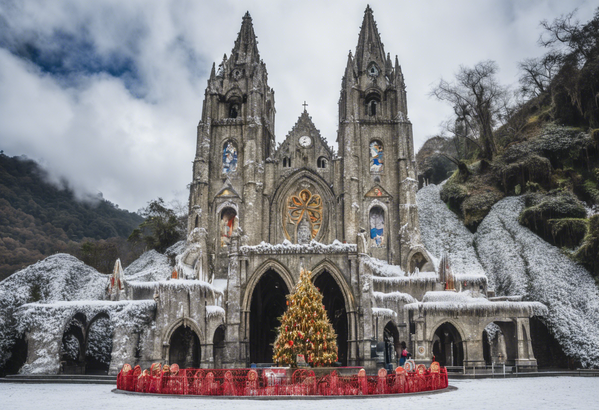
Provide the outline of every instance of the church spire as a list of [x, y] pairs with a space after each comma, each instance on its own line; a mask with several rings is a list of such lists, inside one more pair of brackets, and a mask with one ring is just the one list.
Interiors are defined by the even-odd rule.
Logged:
[[362, 24], [356, 49], [355, 58], [357, 67], [360, 72], [366, 71], [369, 63], [373, 61], [380, 65], [379, 67], [384, 68], [386, 64], [386, 59], [383, 45], [373, 16], [373, 12], [369, 5], [368, 5], [365, 11], [364, 18]]
[[231, 54], [231, 58], [235, 64], [254, 63], [252, 62], [259, 63], [260, 59], [257, 44], [256, 36], [253, 28], [252, 19], [248, 10], [243, 18], [241, 28]]

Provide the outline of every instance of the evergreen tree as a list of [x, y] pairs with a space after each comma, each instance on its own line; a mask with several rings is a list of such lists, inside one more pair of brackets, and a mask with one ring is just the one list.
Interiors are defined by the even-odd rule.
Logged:
[[329, 320], [324, 306], [322, 302], [323, 296], [310, 280], [311, 272], [301, 269], [300, 278], [293, 293], [287, 296], [287, 311], [283, 314], [274, 347], [273, 361], [283, 365], [297, 366], [297, 355], [304, 355], [307, 362], [314, 366], [321, 366], [330, 365], [338, 360], [338, 352], [335, 332]]

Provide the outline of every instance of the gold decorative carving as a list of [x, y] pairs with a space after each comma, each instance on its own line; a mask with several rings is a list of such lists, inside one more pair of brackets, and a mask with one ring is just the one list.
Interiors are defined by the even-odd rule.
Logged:
[[[291, 195], [287, 201], [287, 208], [284, 213], [283, 218], [283, 228], [286, 238], [291, 241], [299, 241], [298, 234], [298, 229], [305, 218], [310, 227], [310, 240], [314, 239], [322, 227], [322, 216], [323, 206], [321, 197], [317, 194], [313, 194], [307, 189], [303, 189], [296, 195]], [[291, 234], [287, 228], [288, 224], [293, 226]]]

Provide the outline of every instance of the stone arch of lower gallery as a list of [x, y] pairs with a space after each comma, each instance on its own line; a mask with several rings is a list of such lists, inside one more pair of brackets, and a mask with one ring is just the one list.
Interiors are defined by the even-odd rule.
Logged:
[[196, 369], [200, 367], [201, 353], [201, 348], [200, 339], [197, 333], [190, 327], [183, 323], [172, 332], [170, 337], [169, 344], [168, 359], [170, 364], [178, 364], [180, 368], [194, 368]]
[[398, 354], [400, 350], [399, 332], [397, 326], [392, 322], [394, 321], [389, 321], [386, 325], [383, 331], [383, 337], [385, 345], [385, 363], [397, 364], [398, 358]]
[[[518, 344], [517, 329], [518, 323], [513, 320], [507, 319], [505, 320], [496, 320], [488, 324], [483, 331], [483, 355], [484, 359], [487, 364], [503, 362], [508, 365], [514, 365], [518, 357]], [[526, 359], [529, 359], [528, 342], [528, 336], [525, 328], [522, 329], [524, 342], [523, 345], [523, 354]]]
[[215, 331], [213, 338], [213, 361], [215, 369], [219, 369], [223, 368], [223, 362], [225, 351], [225, 326], [220, 324]]
[[329, 271], [325, 269], [315, 277], [314, 284], [320, 291], [323, 295], [323, 304], [337, 336], [338, 356], [338, 360], [342, 366], [347, 366], [348, 356], [348, 335], [349, 337], [348, 320], [345, 299], [342, 291], [338, 284]]
[[464, 357], [463, 340], [460, 333], [454, 325], [448, 322], [445, 322], [436, 329], [432, 341], [432, 351], [434, 356], [441, 366], [463, 366]]
[[61, 365], [60, 372], [66, 374], [83, 374], [85, 371], [85, 345], [86, 339], [87, 317], [82, 313], [76, 313], [67, 323], [64, 329], [61, 343], [60, 358]]
[[113, 325], [107, 313], [101, 312], [92, 319], [87, 327], [85, 342], [85, 374], [108, 374], [112, 352], [112, 347]]
[[249, 358], [251, 363], [272, 363], [273, 350], [273, 346], [280, 323], [280, 317], [284, 314], [286, 307], [286, 297], [290, 292], [283, 278], [273, 269], [268, 269], [261, 277], [254, 288], [252, 294], [250, 307]]

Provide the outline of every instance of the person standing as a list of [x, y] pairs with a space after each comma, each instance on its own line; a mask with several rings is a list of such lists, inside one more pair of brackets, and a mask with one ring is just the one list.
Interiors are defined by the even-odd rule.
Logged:
[[405, 341], [402, 341], [401, 344], [401, 351], [399, 365], [402, 366], [403, 366], [408, 358], [412, 356], [411, 355], [407, 350], [407, 347]]

